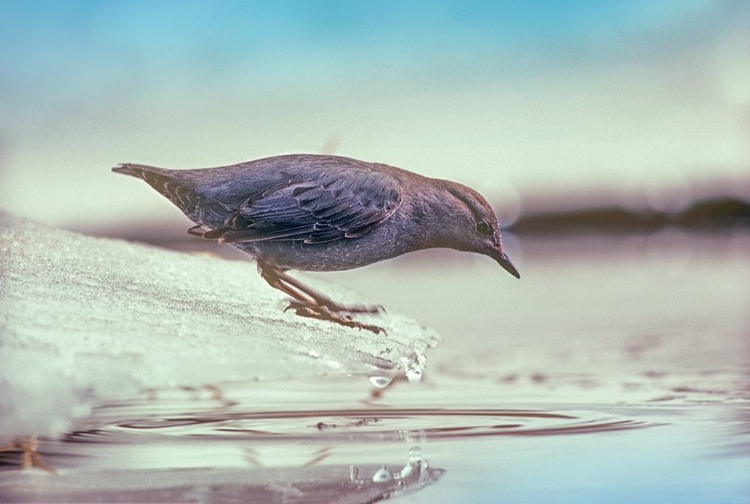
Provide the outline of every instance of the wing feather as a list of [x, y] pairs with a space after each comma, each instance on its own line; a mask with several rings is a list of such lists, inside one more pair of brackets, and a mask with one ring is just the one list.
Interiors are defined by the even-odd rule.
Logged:
[[223, 243], [294, 240], [310, 243], [321, 243], [341, 239], [359, 237], [377, 227], [397, 210], [401, 201], [398, 181], [392, 176], [374, 170], [360, 169], [317, 174], [318, 178], [312, 179], [291, 179], [252, 196], [240, 204], [231, 216], [226, 220], [225, 227], [211, 233], [211, 238], [216, 238]]

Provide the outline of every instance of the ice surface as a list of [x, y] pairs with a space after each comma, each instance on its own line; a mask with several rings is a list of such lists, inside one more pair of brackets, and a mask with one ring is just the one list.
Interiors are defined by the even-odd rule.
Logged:
[[[302, 317], [282, 310], [288, 305], [283, 294], [267, 286], [252, 263], [172, 252], [142, 245], [90, 237], [54, 229], [0, 212], [0, 436], [61, 433], [99, 402], [129, 397], [149, 388], [215, 385], [231, 381], [301, 379], [324, 375], [362, 375], [365, 388], [367, 376], [390, 376], [403, 371], [413, 380], [421, 376], [425, 363], [424, 350], [438, 343], [438, 335], [409, 318], [391, 313], [361, 318], [387, 329], [387, 336]], [[365, 302], [356, 295], [331, 284], [320, 288], [338, 301]]]

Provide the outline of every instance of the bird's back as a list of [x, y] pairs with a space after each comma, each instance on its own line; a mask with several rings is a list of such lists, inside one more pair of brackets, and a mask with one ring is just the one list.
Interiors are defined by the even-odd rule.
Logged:
[[263, 193], [291, 180], [312, 181], [323, 185], [336, 181], [356, 180], [365, 175], [383, 172], [383, 177], [392, 177], [394, 168], [365, 162], [350, 158], [335, 156], [295, 154], [270, 157], [237, 164], [212, 168], [173, 170], [137, 164], [127, 163], [114, 167], [113, 171], [141, 178], [183, 211], [194, 222], [213, 228], [220, 228], [226, 219], [243, 203], [250, 198]]

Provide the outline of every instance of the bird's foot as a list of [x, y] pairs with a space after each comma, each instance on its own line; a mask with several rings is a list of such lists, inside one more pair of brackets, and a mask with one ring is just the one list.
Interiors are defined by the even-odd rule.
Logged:
[[314, 311], [322, 309], [329, 313], [337, 313], [354, 314], [358, 313], [375, 314], [386, 311], [382, 305], [369, 306], [363, 305], [349, 305], [339, 304], [323, 294], [288, 275], [284, 270], [259, 259], [258, 264], [261, 275], [271, 286], [289, 295], [298, 303]]
[[372, 314], [385, 313], [385, 308], [381, 305], [347, 305], [339, 304], [327, 298], [323, 300], [320, 300], [319, 304], [331, 312], [356, 314], [357, 313]]
[[23, 469], [36, 468], [41, 469], [51, 474], [56, 474], [55, 470], [44, 463], [41, 456], [38, 452], [38, 441], [36, 436], [30, 436], [30, 437], [15, 440], [12, 444], [5, 446], [0, 446], [0, 452], [13, 451], [18, 451], [22, 452], [22, 460], [21, 464]]
[[[338, 312], [330, 310], [327, 306], [305, 304], [298, 301], [291, 301], [289, 305], [285, 310], [294, 310], [297, 315], [322, 320], [333, 322], [346, 327], [368, 330], [376, 334], [381, 334], [388, 335], [385, 329], [375, 325], [363, 323], [354, 319], [348, 315], [343, 315]], [[376, 312], [368, 311], [360, 313], [378, 313]]]

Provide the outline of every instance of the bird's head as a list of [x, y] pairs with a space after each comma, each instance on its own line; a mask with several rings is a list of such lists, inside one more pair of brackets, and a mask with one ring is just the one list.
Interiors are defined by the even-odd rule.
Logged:
[[514, 277], [520, 278], [520, 275], [503, 250], [500, 230], [496, 215], [487, 201], [476, 191], [466, 186], [448, 181], [442, 181], [445, 185], [444, 190], [448, 192], [452, 197], [448, 204], [449, 215], [447, 219], [449, 241], [448, 246], [458, 250], [483, 254], [492, 258]]

